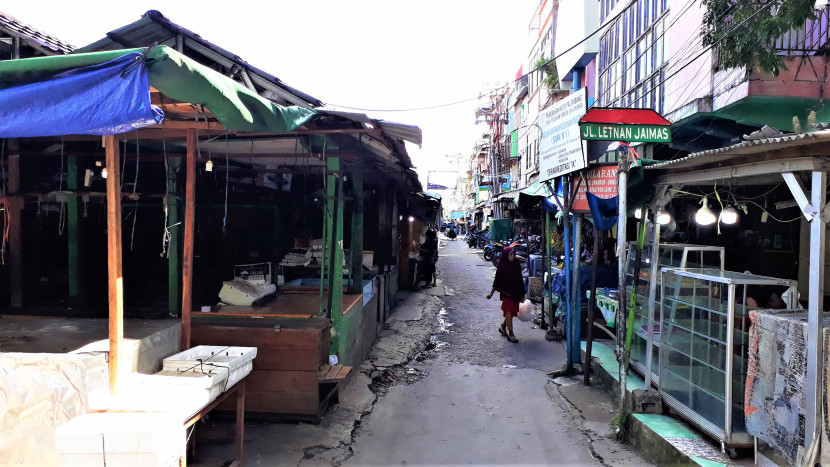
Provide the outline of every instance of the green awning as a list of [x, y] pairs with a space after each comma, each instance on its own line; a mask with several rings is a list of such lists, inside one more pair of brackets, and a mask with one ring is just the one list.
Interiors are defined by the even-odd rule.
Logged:
[[56, 75], [88, 66], [104, 63], [130, 53], [145, 53], [150, 85], [157, 89], [166, 96], [179, 101], [202, 105], [209, 109], [225, 127], [238, 131], [267, 132], [279, 133], [291, 131], [308, 122], [317, 112], [313, 110], [295, 106], [285, 107], [275, 104], [220, 73], [202, 65], [166, 46], [158, 46], [148, 49], [144, 48], [5, 61], [0, 62], [0, 87], [4, 88], [48, 80]]

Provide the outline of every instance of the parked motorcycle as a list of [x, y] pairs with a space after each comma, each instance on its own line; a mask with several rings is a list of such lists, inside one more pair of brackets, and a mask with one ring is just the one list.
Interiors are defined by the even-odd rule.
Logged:
[[499, 255], [503, 250], [505, 245], [500, 242], [492, 242], [485, 246], [483, 254], [485, 261], [492, 261], [494, 255], [498, 253]]

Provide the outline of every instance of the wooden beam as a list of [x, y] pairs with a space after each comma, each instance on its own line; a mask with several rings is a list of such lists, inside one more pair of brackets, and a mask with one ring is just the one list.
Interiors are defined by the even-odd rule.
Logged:
[[191, 327], [192, 295], [193, 258], [194, 250], [195, 196], [196, 137], [196, 128], [188, 129], [186, 169], [185, 204], [184, 239], [182, 262], [182, 319], [181, 346], [182, 350], [190, 349]]
[[12, 152], [8, 159], [8, 181], [9, 237], [8, 242], [9, 250], [9, 278], [10, 304], [12, 308], [22, 308], [24, 300], [23, 285], [22, 256], [22, 219], [21, 212], [23, 208], [23, 198], [19, 196], [20, 186], [20, 155]]
[[380, 137], [382, 134], [381, 130], [368, 128], [334, 128], [332, 129], [301, 129], [280, 133], [258, 132], [238, 132], [236, 136], [243, 137], [270, 136], [276, 135], [285, 136], [311, 135], [318, 134], [368, 134]]
[[[227, 156], [232, 159], [282, 158], [285, 159], [293, 159], [314, 158], [322, 161], [321, 155], [308, 153], [232, 153]], [[360, 160], [361, 156], [359, 154], [350, 152], [327, 152], [327, 156], [339, 158], [345, 160]], [[141, 154], [141, 161], [159, 162], [163, 162], [164, 156], [160, 154]], [[100, 159], [101, 156], [88, 153], [65, 152], [64, 157], [90, 157]], [[49, 157], [60, 156], [60, 153], [40, 153], [26, 153], [24, 157]], [[167, 156], [169, 159], [180, 158], [184, 158], [186, 154], [168, 152]], [[213, 160], [215, 161], [219, 158], [224, 158], [225, 154], [222, 152], [215, 152]], [[206, 151], [203, 150], [203, 157], [198, 159], [197, 162], [207, 162]], [[128, 161], [137, 159], [135, 154], [128, 154], [125, 159]]]
[[[217, 122], [193, 121], [188, 120], [184, 121], [169, 120], [165, 119], [162, 123], [147, 127], [146, 128], [185, 129], [214, 130], [221, 129], [224, 133], [224, 127], [221, 123]], [[125, 134], [129, 136], [129, 133]]]
[[123, 338], [123, 287], [121, 223], [120, 169], [119, 144], [114, 136], [105, 136], [106, 164], [109, 175], [107, 179], [107, 224], [108, 258], [109, 326], [109, 387], [112, 394], [117, 392], [121, 367], [122, 342]]

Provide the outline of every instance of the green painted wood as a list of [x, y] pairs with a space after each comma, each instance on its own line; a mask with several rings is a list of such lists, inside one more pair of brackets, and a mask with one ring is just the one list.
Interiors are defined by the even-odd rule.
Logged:
[[[168, 249], [168, 310], [172, 316], [180, 316], [181, 306], [181, 282], [182, 278], [181, 267], [181, 225], [170, 228], [171, 237]], [[167, 182], [167, 202], [168, 214], [167, 225], [172, 226], [183, 220], [179, 199], [177, 195], [178, 189], [175, 175], [181, 165], [182, 159], [178, 158], [171, 158], [168, 163], [170, 167]]]
[[632, 416], [644, 424], [653, 431], [663, 438], [674, 438], [701, 439], [701, 435], [697, 433], [684, 424], [668, 416], [652, 414], [633, 414]]
[[362, 276], [362, 260], [364, 233], [364, 201], [363, 176], [362, 167], [356, 167], [350, 176], [353, 190], [354, 204], [354, 209], [352, 213], [351, 232], [351, 243], [350, 247], [351, 255], [351, 260], [350, 275], [351, 279], [349, 289], [350, 293], [358, 294], [362, 292], [363, 285]]
[[322, 283], [327, 288], [325, 300], [326, 304], [325, 314], [331, 319], [334, 332], [330, 342], [330, 348], [336, 352], [340, 349], [340, 345], [343, 329], [342, 303], [343, 291], [343, 263], [344, 259], [343, 244], [343, 185], [341, 167], [341, 162], [339, 158], [327, 158], [326, 163], [327, 170], [326, 183], [327, 197], [325, 214], [326, 236], [325, 234], [324, 268], [327, 272], [326, 281]]
[[[82, 248], [80, 239], [81, 235], [80, 217], [81, 213], [78, 196], [68, 196], [66, 201], [68, 256], [68, 291], [70, 297], [77, 297], [81, 296], [83, 289], [83, 276], [81, 269]], [[67, 189], [70, 191], [77, 191], [79, 187], [78, 161], [76, 157], [67, 157]]]

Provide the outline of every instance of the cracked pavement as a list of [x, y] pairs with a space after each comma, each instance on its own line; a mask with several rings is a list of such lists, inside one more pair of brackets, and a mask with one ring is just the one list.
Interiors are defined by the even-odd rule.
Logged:
[[[562, 367], [566, 358], [561, 343], [545, 341], [544, 332], [532, 323], [514, 321], [519, 344], [510, 343], [496, 332], [501, 319], [498, 299], [486, 300], [495, 269], [481, 258], [480, 250], [469, 249], [464, 241], [443, 242], [438, 265], [440, 287], [398, 293], [398, 305], [366, 359], [341, 390], [340, 403], [330, 408], [319, 425], [246, 421], [244, 465], [357, 465], [496, 464], [647, 465], [630, 447], [616, 441], [609, 421], [615, 416], [612, 398], [599, 387], [583, 387], [581, 376], [550, 378], [547, 374]], [[197, 456], [190, 465], [223, 465], [233, 442], [232, 420], [210, 419], [197, 433]]]

